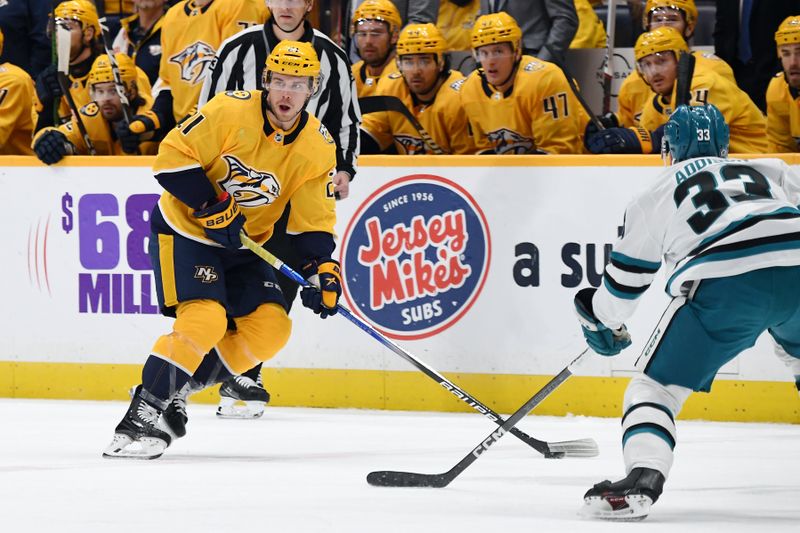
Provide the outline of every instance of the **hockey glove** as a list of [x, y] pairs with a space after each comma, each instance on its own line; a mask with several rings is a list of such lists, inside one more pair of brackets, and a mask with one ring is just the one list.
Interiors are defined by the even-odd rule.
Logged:
[[[611, 112], [596, 117], [604, 129], [615, 128], [620, 126], [619, 122], [615, 114]], [[601, 131], [596, 125], [595, 122], [590, 120], [586, 126], [584, 134], [584, 139], [588, 139]]]
[[224, 192], [217, 198], [217, 202], [199, 210], [194, 211], [193, 215], [197, 218], [208, 238], [228, 249], [236, 250], [242, 247], [240, 234], [247, 220], [240, 210], [238, 205], [228, 193]]
[[40, 72], [36, 78], [35, 87], [37, 95], [43, 105], [47, 105], [64, 95], [58, 80], [58, 74], [56, 65], [50, 65]]
[[129, 125], [129, 129], [133, 134], [140, 135], [149, 132], [154, 132], [160, 128], [162, 121], [157, 113], [151, 110], [148, 110], [142, 114], [133, 116]]
[[123, 151], [128, 154], [138, 154], [140, 141], [139, 136], [131, 131], [129, 125], [122, 121], [118, 121], [114, 126], [115, 133], [119, 141]]
[[640, 127], [628, 128], [609, 128], [590, 135], [588, 126], [585, 138], [586, 147], [592, 154], [648, 154], [660, 152], [660, 143], [656, 146], [653, 142], [650, 131]]
[[593, 312], [592, 299], [597, 289], [593, 288], [584, 288], [577, 293], [574, 299], [575, 308], [587, 343], [596, 353], [605, 356], [615, 356], [631, 344], [631, 339], [624, 324], [619, 329], [611, 330], [596, 318]]
[[41, 131], [34, 140], [33, 145], [33, 149], [39, 159], [48, 165], [54, 164], [58, 162], [64, 157], [72, 153], [66, 136], [61, 132], [54, 128], [49, 128]]
[[336, 314], [338, 310], [338, 301], [341, 294], [341, 283], [340, 266], [338, 262], [328, 257], [305, 265], [302, 270], [312, 287], [304, 287], [301, 292], [301, 297], [303, 305], [319, 315], [323, 319]]

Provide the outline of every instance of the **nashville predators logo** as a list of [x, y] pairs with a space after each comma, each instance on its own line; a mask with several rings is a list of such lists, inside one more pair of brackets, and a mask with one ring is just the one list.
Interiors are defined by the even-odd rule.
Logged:
[[182, 80], [195, 85], [203, 80], [211, 62], [215, 59], [215, 50], [209, 45], [201, 41], [197, 41], [187, 47], [179, 53], [169, 58], [169, 62], [175, 63], [180, 67]]
[[194, 278], [199, 280], [204, 284], [211, 283], [217, 280], [219, 276], [215, 271], [213, 266], [206, 266], [197, 265], [195, 268]]
[[544, 69], [545, 68], [545, 64], [537, 61], [531, 61], [524, 66], [523, 69], [526, 72], [532, 72]]
[[281, 191], [281, 187], [274, 175], [267, 172], [263, 172], [249, 168], [233, 155], [224, 155], [223, 158], [228, 165], [228, 172], [225, 178], [219, 182], [220, 186], [230, 194], [241, 207], [254, 207], [271, 204], [277, 199]]
[[325, 141], [329, 144], [334, 144], [334, 141], [332, 137], [326, 127], [320, 123], [319, 131], [323, 137]]
[[525, 137], [514, 131], [506, 128], [502, 128], [488, 133], [488, 140], [494, 147], [496, 154], [527, 154], [533, 152], [534, 144], [533, 140]]
[[419, 138], [406, 135], [400, 135], [396, 134], [393, 139], [401, 144], [408, 155], [418, 155], [427, 153], [424, 142]]

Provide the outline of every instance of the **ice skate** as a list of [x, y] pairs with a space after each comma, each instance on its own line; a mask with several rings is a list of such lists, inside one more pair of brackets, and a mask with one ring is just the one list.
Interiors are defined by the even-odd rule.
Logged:
[[133, 399], [127, 412], [116, 428], [112, 442], [103, 453], [103, 457], [110, 458], [152, 459], [160, 457], [171, 442], [171, 436], [156, 426], [161, 412], [138, 395]]
[[647, 468], [634, 468], [626, 478], [613, 483], [607, 480], [597, 484], [584, 495], [584, 505], [579, 513], [584, 517], [616, 521], [637, 521], [646, 518], [653, 503], [657, 501], [663, 489], [665, 478], [659, 471]]
[[255, 381], [246, 376], [236, 376], [220, 385], [220, 401], [216, 414], [222, 418], [233, 418], [248, 419], [262, 416], [265, 406], [270, 401], [270, 395], [263, 387], [260, 376]]

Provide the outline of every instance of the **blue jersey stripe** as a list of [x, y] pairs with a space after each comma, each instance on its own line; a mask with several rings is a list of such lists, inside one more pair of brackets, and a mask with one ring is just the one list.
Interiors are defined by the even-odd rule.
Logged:
[[653, 262], [631, 257], [616, 251], [612, 251], [610, 255], [610, 259], [626, 265], [638, 268], [643, 272], [649, 272], [654, 273], [661, 267], [661, 262]]
[[788, 240], [790, 241], [779, 242], [760, 245], [756, 244], [752, 246], [731, 251], [724, 251], [716, 252], [712, 249], [708, 251], [708, 254], [690, 261], [674, 272], [667, 282], [667, 288], [669, 288], [677, 278], [687, 270], [703, 263], [733, 260], [777, 251], [794, 250], [800, 250], [800, 240]]

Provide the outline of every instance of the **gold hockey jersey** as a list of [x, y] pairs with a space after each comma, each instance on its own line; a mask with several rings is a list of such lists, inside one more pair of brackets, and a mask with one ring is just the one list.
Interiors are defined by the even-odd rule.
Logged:
[[[271, 237], [274, 223], [279, 219], [290, 199], [292, 204], [287, 227], [287, 233], [324, 232], [335, 235], [335, 202], [332, 179], [336, 165], [336, 146], [332, 137], [318, 119], [303, 110], [296, 125], [287, 132], [271, 124], [266, 113], [266, 95], [261, 91], [232, 91], [218, 94], [195, 114], [171, 131], [162, 142], [153, 169], [162, 184], [171, 178], [180, 179], [181, 173], [191, 169], [201, 168], [217, 193], [226, 191], [235, 199], [246, 219], [245, 230], [252, 239], [261, 244]], [[166, 222], [179, 234], [202, 243], [213, 244], [205, 235], [202, 227], [192, 213], [193, 209], [165, 190], [158, 204]]]
[[578, 154], [584, 151], [581, 136], [588, 118], [573, 93], [562, 71], [553, 64], [524, 54], [518, 66], [513, 86], [503, 94], [498, 91], [488, 83], [480, 70], [470, 73], [461, 90], [461, 102], [468, 119], [478, 153], [521, 154], [542, 152], [557, 154]]
[[[718, 107], [729, 127], [731, 132], [730, 152], [740, 154], [761, 154], [767, 152], [767, 120], [748, 95], [733, 83], [713, 72], [707, 70], [695, 75], [692, 80], [690, 105], [713, 104]], [[673, 110], [672, 104], [660, 96], [654, 95], [646, 104], [642, 113], [641, 126], [651, 131], [666, 123]]]
[[[401, 74], [397, 72], [381, 79], [376, 90], [376, 96], [391, 96], [399, 98], [413, 114], [439, 147], [447, 154], [471, 154], [476, 151], [469, 132], [468, 122], [464, 113], [460, 112], [460, 102], [459, 93], [466, 78], [457, 71], [451, 71], [448, 77], [441, 86], [431, 104], [425, 105], [415, 101]], [[424, 142], [419, 133], [404, 116], [395, 111], [383, 111], [363, 115], [362, 126], [376, 141], [383, 151], [394, 142], [399, 154], [417, 155], [434, 153]]]
[[780, 72], [771, 80], [766, 93], [767, 113], [767, 123], [768, 151], [776, 153], [789, 152], [800, 152], [800, 91], [790, 88], [785, 78], [784, 73]]
[[[712, 104], [719, 108], [730, 128], [730, 153], [767, 153], [766, 119], [748, 95], [727, 79], [707, 70], [695, 75], [692, 80], [690, 105]], [[654, 95], [645, 106], [641, 119], [641, 126], [652, 131], [666, 122], [674, 109], [670, 99]]]
[[[98, 155], [132, 155], [124, 153], [120, 143], [112, 133], [111, 125], [102, 115], [97, 104], [92, 101], [80, 108], [79, 112], [88, 136]], [[70, 121], [55, 128], [64, 134], [69, 142], [74, 146], [76, 155], [88, 155], [89, 151], [77, 124], [73, 117]], [[141, 155], [155, 155], [158, 151], [158, 143], [152, 142], [142, 142], [140, 146]], [[150, 109], [152, 100], [143, 103], [135, 109], [131, 109], [133, 114], [140, 114]], [[45, 128], [37, 133], [37, 138], [44, 132], [54, 128]]]
[[598, 17], [589, 0], [575, 0], [574, 2], [579, 24], [578, 28], [574, 37], [570, 44], [570, 48], [605, 48], [607, 39], [605, 29], [603, 24]]
[[0, 68], [0, 155], [34, 155], [31, 146], [32, 131], [34, 126], [32, 118], [31, 108], [35, 92], [33, 80], [24, 70], [10, 63], [1, 63]]
[[[80, 109], [92, 101], [88, 84], [89, 73], [87, 72], [84, 76], [80, 77], [69, 76], [70, 84], [70, 93], [74, 101], [77, 108]], [[140, 97], [146, 102], [148, 110], [152, 105], [153, 100], [152, 93], [152, 88], [146, 73], [137, 66], [137, 91]], [[66, 124], [72, 120], [73, 116], [65, 96], [61, 98], [58, 112], [61, 123]], [[32, 119], [35, 125], [39, 113], [43, 111], [43, 106], [34, 91]]]
[[479, 15], [480, 5], [480, 0], [471, 0], [463, 6], [456, 5], [455, 3], [445, 0], [439, 2], [438, 18], [436, 20], [436, 24], [447, 44], [447, 50], [451, 52], [456, 51], [471, 51], [471, 32], [475, 21]]
[[393, 58], [384, 68], [380, 76], [374, 77], [368, 76], [367, 67], [363, 60], [359, 61], [351, 66], [352, 72], [355, 79], [357, 94], [357, 98], [362, 98], [375, 95], [376, 89], [379, 81], [383, 78], [395, 73], [399, 73], [395, 58]]
[[[89, 89], [87, 85], [88, 79], [88, 71], [81, 77], [69, 75], [68, 77], [70, 84], [69, 91], [78, 109], [90, 102]], [[68, 102], [65, 96], [59, 102], [58, 110], [59, 122], [64, 123], [68, 122], [72, 115]], [[32, 121], [36, 124], [39, 114], [44, 111], [44, 107], [37, 95], [34, 91], [33, 100]]]
[[[617, 115], [622, 126], [630, 127], [639, 125], [642, 111], [648, 100], [652, 98], [654, 94], [635, 68], [624, 81], [620, 89], [618, 97], [618, 111]], [[695, 74], [709, 70], [722, 76], [735, 84], [735, 80], [732, 69], [725, 61], [710, 53], [693, 51], [692, 55], [696, 57]]]
[[205, 77], [210, 71], [220, 44], [227, 38], [252, 25], [264, 23], [267, 18], [266, 4], [261, 0], [215, 0], [203, 7], [196, 7], [193, 0], [185, 0], [171, 7], [163, 19], [161, 39], [162, 52], [159, 70], [159, 78], [154, 87], [154, 94], [167, 89], [172, 91], [174, 119], [178, 121], [195, 112], [200, 92]]

